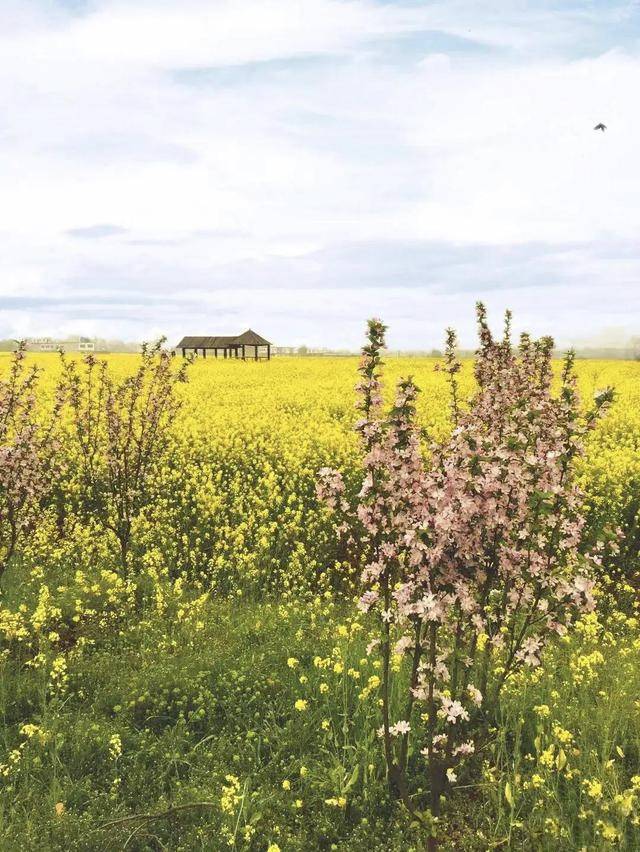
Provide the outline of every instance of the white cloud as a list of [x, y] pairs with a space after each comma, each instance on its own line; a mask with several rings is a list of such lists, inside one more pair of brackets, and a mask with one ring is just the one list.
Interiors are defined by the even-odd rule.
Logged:
[[[521, 305], [533, 324], [550, 316], [540, 299], [568, 304], [566, 323], [578, 327], [565, 296], [577, 297], [571, 266], [561, 259], [566, 242], [611, 246], [615, 256], [604, 260], [582, 246], [573, 257], [590, 289], [581, 299], [598, 318], [616, 289], [623, 302], [639, 265], [637, 254], [617, 260], [615, 253], [635, 239], [640, 227], [640, 168], [637, 155], [640, 119], [634, 103], [640, 86], [640, 56], [634, 48], [616, 49], [616, 25], [625, 44], [626, 4], [611, 5], [596, 18], [586, 9], [550, 10], [547, 4], [505, 4], [499, 16], [493, 4], [377, 3], [369, 0], [226, 0], [222, 2], [94, 2], [83, 15], [72, 14], [51, 0], [47, 5], [20, 3], [0, 7], [0, 232], [3, 236], [0, 294], [36, 299], [53, 293], [61, 299], [55, 312], [35, 300], [28, 324], [65, 323], [117, 334], [123, 316], [92, 305], [85, 297], [99, 287], [116, 303], [132, 279], [138, 296], [175, 291], [185, 297], [183, 312], [159, 304], [126, 325], [140, 336], [165, 323], [177, 332], [200, 316], [198, 298], [218, 315], [225, 302], [246, 314], [258, 309], [285, 336], [295, 317], [311, 341], [314, 326], [304, 306], [331, 317], [331, 343], [340, 343], [372, 311], [394, 314], [417, 346], [418, 326], [396, 309], [408, 293], [424, 311], [448, 304], [443, 293], [457, 281], [454, 257], [435, 283], [425, 276], [425, 293], [413, 286], [395, 299], [403, 255], [424, 243], [494, 247], [477, 269], [478, 278], [505, 275], [500, 247], [529, 246], [530, 259], [513, 263], [513, 274], [529, 276], [491, 295]], [[367, 286], [371, 248], [381, 241], [397, 245], [387, 290]], [[331, 248], [346, 245], [358, 256], [357, 280], [340, 281], [341, 299], [330, 299], [331, 284], [354, 268], [335, 261]], [[28, 320], [13, 301], [0, 317], [0, 332], [19, 333]], [[448, 305], [459, 312], [481, 291], [469, 267], [469, 290]], [[550, 276], [546, 291], [534, 273], [537, 252]], [[469, 41], [468, 49], [446, 51], [451, 36]], [[544, 260], [539, 244], [554, 244], [553, 262]], [[528, 304], [520, 287], [529, 280], [536, 289]], [[567, 45], [593, 45], [577, 58]], [[596, 31], [606, 25], [613, 35], [599, 43]], [[602, 119], [610, 128], [604, 135], [591, 130]]]

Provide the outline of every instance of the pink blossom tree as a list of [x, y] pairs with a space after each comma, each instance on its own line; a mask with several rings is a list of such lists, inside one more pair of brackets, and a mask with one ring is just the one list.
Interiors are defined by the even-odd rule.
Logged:
[[[447, 439], [422, 450], [415, 415], [416, 386], [410, 378], [399, 381], [392, 411], [383, 415], [380, 392], [384, 325], [371, 320], [357, 388], [362, 416], [355, 426], [362, 439], [363, 482], [356, 507], [348, 506], [340, 473], [322, 469], [317, 492], [341, 517], [341, 525], [355, 516], [366, 538], [367, 558], [362, 573], [361, 610], [372, 614], [380, 636], [373, 642], [382, 662], [380, 729], [391, 791], [428, 830], [431, 850], [437, 846], [433, 820], [439, 816], [441, 796], [457, 779], [459, 765], [474, 752], [496, 710], [504, 683], [519, 667], [539, 665], [544, 647], [551, 638], [565, 633], [577, 613], [593, 608], [591, 573], [598, 554], [580, 552], [583, 496], [573, 478], [574, 459], [582, 450], [582, 439], [613, 397], [609, 389], [597, 394], [591, 409], [583, 414], [576, 390], [572, 353], [565, 357], [559, 394], [552, 394], [552, 339], [533, 340], [524, 333], [516, 350], [511, 343], [509, 313], [502, 339], [496, 340], [489, 329], [483, 304], [477, 307], [480, 341], [474, 367], [477, 389], [463, 410], [460, 399], [455, 334], [449, 329], [444, 367], [450, 385], [452, 430]], [[421, 813], [410, 794], [409, 752], [424, 756], [430, 784], [430, 811]], [[393, 655], [408, 659], [404, 667], [391, 666]], [[391, 695], [405, 694], [401, 705], [392, 704]]]
[[35, 519], [41, 500], [45, 497], [57, 471], [59, 445], [55, 435], [62, 401], [58, 394], [55, 399], [53, 410], [38, 409], [37, 393], [39, 372], [35, 367], [27, 371], [25, 364], [26, 343], [21, 341], [13, 354], [7, 378], [0, 379], [0, 575], [1, 579], [23, 536]]
[[106, 361], [88, 355], [83, 358], [84, 369], [79, 369], [78, 362], [69, 360], [62, 354], [63, 381], [62, 385], [70, 411], [71, 431], [75, 447], [82, 508], [114, 535], [118, 543], [121, 568], [124, 576], [128, 576], [134, 523], [152, 499], [151, 489], [154, 471], [163, 459], [169, 442], [171, 425], [179, 407], [176, 386], [187, 379], [187, 361], [176, 371], [172, 367], [170, 354], [162, 349], [163, 339], [153, 346], [143, 345], [140, 363], [135, 373], [118, 382], [111, 375]]

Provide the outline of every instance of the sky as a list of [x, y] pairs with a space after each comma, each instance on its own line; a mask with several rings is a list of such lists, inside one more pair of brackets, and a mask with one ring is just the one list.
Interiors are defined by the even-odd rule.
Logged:
[[387, 324], [392, 348], [429, 349], [441, 344], [446, 325], [457, 327], [463, 346], [474, 342], [474, 302], [484, 300], [497, 327], [507, 306], [515, 313], [515, 328], [554, 336], [561, 346], [595, 339], [621, 345], [640, 330], [640, 9], [638, 1], [452, 0], [445, 2], [361, 0], [0, 0], [0, 337], [80, 334], [140, 341], [165, 334], [173, 344], [184, 334], [234, 334], [250, 327], [277, 344], [353, 348], [361, 344], [366, 318], [379, 315]]

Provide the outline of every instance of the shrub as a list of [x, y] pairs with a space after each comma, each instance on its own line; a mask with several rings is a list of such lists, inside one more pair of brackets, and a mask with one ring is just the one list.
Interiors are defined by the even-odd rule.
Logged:
[[0, 379], [0, 580], [3, 575], [23, 535], [36, 516], [39, 505], [57, 471], [57, 452], [59, 444], [54, 435], [62, 401], [57, 397], [53, 408], [45, 422], [39, 420], [36, 411], [36, 395], [39, 374], [36, 368], [26, 371], [24, 361], [26, 354], [26, 344], [22, 341], [13, 355], [8, 379]]
[[186, 381], [186, 361], [177, 372], [172, 370], [170, 354], [162, 349], [163, 339], [151, 347], [144, 344], [140, 364], [134, 374], [117, 383], [109, 373], [106, 361], [98, 361], [92, 354], [83, 358], [84, 370], [79, 370], [76, 361], [68, 361], [62, 353], [63, 380], [62, 387], [69, 402], [78, 469], [81, 505], [86, 515], [97, 519], [116, 537], [119, 547], [121, 568], [124, 576], [128, 576], [133, 524], [152, 499], [150, 487], [153, 472], [164, 459], [169, 439], [171, 425], [179, 405], [175, 390], [177, 384]]
[[[581, 552], [583, 494], [575, 483], [574, 468], [584, 438], [612, 398], [610, 389], [597, 393], [592, 410], [582, 416], [570, 352], [565, 359], [559, 395], [552, 395], [552, 338], [535, 341], [523, 333], [516, 351], [511, 344], [509, 314], [503, 339], [495, 341], [488, 327], [484, 307], [478, 304], [480, 343], [474, 366], [477, 388], [466, 411], [460, 408], [454, 333], [449, 331], [445, 368], [450, 383], [452, 431], [442, 442], [431, 444], [428, 462], [423, 459], [414, 411], [418, 391], [411, 378], [399, 380], [394, 406], [386, 416], [382, 413], [381, 372], [385, 326], [372, 319], [359, 373], [360, 419], [356, 426], [363, 449], [363, 481], [356, 508], [348, 506], [340, 473], [322, 469], [318, 493], [341, 512], [343, 526], [351, 516], [366, 536], [368, 554], [362, 577], [361, 610], [374, 613], [380, 635], [376, 643], [382, 664], [380, 737], [383, 741], [390, 787], [427, 831], [431, 848], [437, 848], [432, 820], [439, 815], [441, 793], [457, 780], [457, 767], [474, 752], [496, 710], [504, 683], [520, 668], [538, 666], [544, 645], [554, 636], [564, 635], [575, 614], [593, 609], [591, 572], [598, 554]], [[410, 793], [409, 747], [423, 755], [430, 779], [430, 811], [421, 813]], [[393, 662], [409, 656], [408, 670]], [[400, 710], [391, 696], [403, 696]]]

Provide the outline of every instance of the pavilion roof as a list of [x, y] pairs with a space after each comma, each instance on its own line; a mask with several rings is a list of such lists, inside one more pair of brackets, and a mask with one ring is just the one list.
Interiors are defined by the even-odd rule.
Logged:
[[270, 345], [270, 342], [252, 330], [249, 329], [240, 335], [232, 336], [215, 335], [211, 336], [186, 336], [177, 344], [176, 348], [193, 349], [222, 349], [231, 347], [244, 345], [263, 346]]

